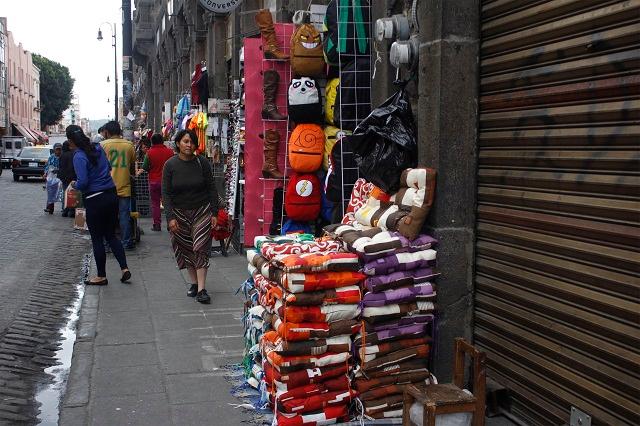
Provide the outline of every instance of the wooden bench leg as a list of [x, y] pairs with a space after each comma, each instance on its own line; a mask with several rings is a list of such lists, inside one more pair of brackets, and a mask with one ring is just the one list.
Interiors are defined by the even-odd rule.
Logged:
[[435, 404], [429, 404], [424, 407], [424, 411], [423, 426], [435, 426], [436, 422], [436, 408]]

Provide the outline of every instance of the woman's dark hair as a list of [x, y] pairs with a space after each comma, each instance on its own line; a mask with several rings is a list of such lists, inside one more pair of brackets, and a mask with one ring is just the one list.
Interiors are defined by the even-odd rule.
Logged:
[[179, 143], [182, 138], [186, 135], [188, 134], [189, 135], [194, 146], [196, 149], [198, 146], [198, 138], [196, 134], [193, 130], [188, 129], [184, 129], [180, 131], [179, 130], [174, 139], [176, 152], [179, 153]]
[[156, 145], [163, 144], [164, 140], [161, 134], [156, 133], [152, 135], [151, 139], [151, 143], [154, 145]]
[[95, 148], [88, 137], [84, 133], [80, 126], [74, 125], [69, 125], [66, 129], [65, 133], [68, 139], [74, 143], [78, 149], [84, 151], [92, 165], [96, 166], [98, 161], [99, 155], [98, 151]]
[[143, 137], [140, 141], [141, 145], [143, 145], [147, 147], [150, 147], [152, 142], [146, 137]]

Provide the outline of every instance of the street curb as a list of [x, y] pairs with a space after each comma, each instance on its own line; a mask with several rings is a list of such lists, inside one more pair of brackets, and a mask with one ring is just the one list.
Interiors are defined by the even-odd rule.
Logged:
[[[90, 395], [90, 383], [95, 351], [94, 344], [97, 331], [98, 309], [101, 289], [97, 286], [86, 286], [82, 301], [76, 331], [76, 340], [74, 344], [71, 366], [64, 395], [59, 411], [59, 425], [72, 426], [87, 424], [88, 414], [88, 406]], [[96, 273], [95, 266], [92, 261], [89, 277]]]

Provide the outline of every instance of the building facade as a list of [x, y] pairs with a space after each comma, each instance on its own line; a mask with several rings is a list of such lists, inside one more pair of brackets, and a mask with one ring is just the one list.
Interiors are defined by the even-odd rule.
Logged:
[[8, 56], [7, 37], [6, 22], [6, 18], [0, 18], [0, 136], [8, 134], [9, 127], [8, 94], [7, 66]]
[[[438, 170], [438, 183], [428, 226], [439, 241], [437, 266], [443, 274], [438, 282], [438, 338], [433, 370], [441, 380], [448, 380], [453, 369], [453, 337], [461, 336], [471, 340], [488, 355], [488, 374], [505, 396], [504, 407], [529, 424], [567, 424], [574, 409], [588, 413], [596, 424], [637, 424], [640, 352], [638, 273], [640, 188], [638, 177], [640, 125], [639, 29], [639, 1], [490, 1], [470, 0], [398, 1], [372, 0], [372, 20], [397, 14], [407, 17], [416, 43], [410, 56], [419, 61], [413, 70], [401, 69], [397, 75], [412, 78], [408, 86], [418, 129], [419, 163]], [[259, 36], [252, 17], [259, 8], [269, 8], [279, 22], [291, 22], [292, 11], [307, 8], [308, 1], [246, 0], [230, 15], [214, 15], [204, 10], [197, 0], [136, 0], [134, 19], [134, 78], [135, 106], [146, 109], [147, 126], [157, 131], [190, 85], [190, 76], [197, 63], [207, 62], [211, 97], [226, 98], [233, 96], [233, 81], [239, 78], [238, 66], [243, 37]], [[371, 86], [374, 106], [393, 93], [396, 70], [389, 62], [390, 42], [376, 43], [376, 77]]]
[[8, 83], [9, 87], [8, 96], [9, 119], [13, 135], [20, 135], [35, 143], [42, 141], [44, 136], [40, 131], [40, 70], [33, 64], [31, 52], [25, 50], [21, 43], [16, 44], [11, 31], [7, 31], [8, 59], [7, 63], [8, 71]]

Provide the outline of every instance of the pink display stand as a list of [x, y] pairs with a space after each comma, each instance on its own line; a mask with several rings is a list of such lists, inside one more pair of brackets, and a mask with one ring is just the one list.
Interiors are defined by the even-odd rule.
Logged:
[[[272, 221], [273, 199], [273, 190], [278, 187], [286, 186], [286, 180], [263, 179], [261, 171], [263, 163], [263, 143], [259, 135], [266, 129], [275, 129], [281, 134], [278, 156], [279, 169], [287, 175], [286, 158], [286, 150], [289, 132], [288, 121], [264, 121], [261, 117], [263, 98], [262, 86], [263, 82], [262, 71], [270, 69], [274, 69], [278, 71], [280, 78], [276, 101], [279, 111], [286, 114], [287, 108], [287, 92], [291, 77], [289, 61], [264, 60], [261, 48], [262, 42], [260, 38], [245, 38], [244, 43], [245, 95], [245, 132], [246, 140], [244, 153], [245, 167], [244, 222], [244, 243], [248, 248], [253, 246], [255, 236], [268, 234], [270, 225]], [[290, 38], [295, 29], [295, 24], [274, 24], [279, 44], [284, 52], [288, 53], [290, 48]]]

